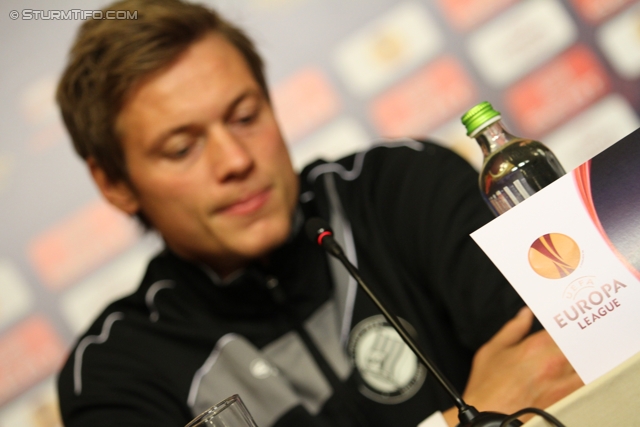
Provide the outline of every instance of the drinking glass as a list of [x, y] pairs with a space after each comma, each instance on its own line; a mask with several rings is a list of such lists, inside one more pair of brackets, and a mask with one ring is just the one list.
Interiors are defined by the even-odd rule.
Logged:
[[184, 427], [258, 427], [247, 409], [237, 394], [225, 399], [207, 410], [198, 416]]

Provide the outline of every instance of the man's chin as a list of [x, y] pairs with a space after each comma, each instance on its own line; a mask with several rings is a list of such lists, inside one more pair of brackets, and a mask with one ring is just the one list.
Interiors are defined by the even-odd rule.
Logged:
[[292, 224], [290, 220], [281, 220], [274, 222], [265, 222], [256, 226], [251, 228], [245, 244], [248, 253], [257, 258], [265, 256], [282, 245], [287, 241], [291, 231]]

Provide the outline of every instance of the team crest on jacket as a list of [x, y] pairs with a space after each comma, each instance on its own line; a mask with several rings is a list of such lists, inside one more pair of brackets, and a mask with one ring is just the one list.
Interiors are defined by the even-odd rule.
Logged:
[[[349, 338], [348, 352], [362, 379], [360, 390], [365, 396], [380, 403], [393, 404], [404, 402], [414, 395], [421, 387], [426, 377], [426, 368], [420, 363], [415, 355], [395, 330], [382, 315], [376, 315], [363, 320], [354, 327]], [[403, 327], [411, 326], [403, 320]]]

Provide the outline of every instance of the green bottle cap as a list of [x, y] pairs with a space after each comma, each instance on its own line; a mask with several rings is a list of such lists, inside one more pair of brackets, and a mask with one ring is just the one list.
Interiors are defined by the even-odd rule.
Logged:
[[479, 130], [480, 127], [485, 124], [490, 124], [500, 120], [501, 117], [499, 112], [493, 109], [492, 105], [488, 102], [485, 101], [475, 106], [466, 112], [460, 119], [467, 130], [467, 135], [473, 137], [474, 131]]

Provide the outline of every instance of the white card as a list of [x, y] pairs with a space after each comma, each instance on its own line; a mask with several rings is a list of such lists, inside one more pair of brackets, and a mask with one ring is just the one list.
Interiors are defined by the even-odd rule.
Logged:
[[473, 238], [497, 266], [518, 292], [556, 342], [585, 383], [591, 382], [640, 351], [640, 269], [640, 248], [637, 244], [640, 232], [640, 129], [561, 178], [472, 234]]
[[597, 41], [603, 52], [618, 74], [627, 80], [632, 80], [640, 76], [640, 4], [627, 11], [603, 25], [597, 32]]
[[504, 87], [539, 66], [570, 45], [577, 38], [577, 30], [569, 14], [557, 0], [527, 0], [516, 5], [472, 34], [467, 43], [468, 54], [486, 81], [497, 87]]
[[334, 62], [338, 72], [352, 92], [361, 96], [367, 96], [378, 91], [401, 76], [402, 73], [432, 57], [440, 50], [443, 40], [435, 22], [424, 6], [416, 2], [404, 2], [392, 9], [383, 16], [367, 25], [341, 43], [337, 48], [334, 55]]
[[3, 328], [30, 311], [33, 305], [33, 296], [28, 284], [13, 262], [8, 259], [0, 259], [0, 328]]

